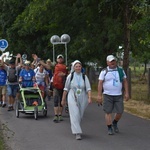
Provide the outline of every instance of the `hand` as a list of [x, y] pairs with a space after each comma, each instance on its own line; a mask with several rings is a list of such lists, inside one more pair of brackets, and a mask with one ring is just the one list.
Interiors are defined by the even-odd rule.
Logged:
[[92, 101], [91, 97], [88, 97], [88, 103], [91, 104], [92, 102]]
[[32, 54], [32, 58], [35, 60], [38, 58], [36, 54]]
[[102, 96], [100, 95], [98, 95], [97, 99], [97, 103], [101, 105], [102, 105]]
[[61, 77], [65, 76], [66, 75], [62, 72], [61, 71], [58, 75]]
[[125, 94], [124, 96], [124, 100], [127, 101], [129, 100], [129, 94]]
[[2, 58], [6, 57], [6, 54], [5, 54], [1, 56], [3, 57]]
[[17, 56], [17, 58], [21, 58], [21, 54], [18, 53]]

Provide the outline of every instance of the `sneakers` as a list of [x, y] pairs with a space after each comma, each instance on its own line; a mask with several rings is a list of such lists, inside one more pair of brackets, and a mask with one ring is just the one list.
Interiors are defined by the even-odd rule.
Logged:
[[59, 121], [63, 121], [63, 118], [60, 114], [58, 118]]
[[60, 114], [59, 116], [55, 115], [53, 121], [57, 123], [59, 121], [63, 121], [63, 118]]
[[112, 127], [108, 129], [108, 135], [113, 135], [113, 131]]
[[76, 134], [76, 140], [82, 140], [81, 135], [82, 134]]
[[53, 122], [57, 123], [58, 121], [58, 116], [56, 114], [53, 120]]
[[6, 106], [5, 102], [3, 105], [2, 103], [2, 107], [5, 107]]
[[117, 124], [113, 124], [113, 126], [112, 126], [114, 130], [115, 133], [119, 133], [119, 130]]
[[9, 106], [8, 109], [8, 111], [10, 111], [14, 110], [13, 106]]

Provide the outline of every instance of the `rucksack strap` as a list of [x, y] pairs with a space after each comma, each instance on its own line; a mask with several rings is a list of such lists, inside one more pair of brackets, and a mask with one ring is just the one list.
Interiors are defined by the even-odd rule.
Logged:
[[[70, 83], [72, 81], [74, 74], [74, 70], [71, 74]], [[85, 83], [85, 75], [86, 74], [82, 73], [82, 77]]]
[[[86, 89], [85, 78], [85, 74], [83, 73], [82, 72], [82, 77], [84, 81], [85, 87], [85, 91]], [[70, 82], [70, 84], [72, 80], [74, 75], [74, 70], [71, 74]]]

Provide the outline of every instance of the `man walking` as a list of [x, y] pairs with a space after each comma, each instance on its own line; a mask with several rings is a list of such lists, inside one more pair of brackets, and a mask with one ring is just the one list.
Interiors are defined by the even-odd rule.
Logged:
[[[109, 55], [106, 59], [107, 63], [107, 68], [103, 69], [100, 74], [99, 76], [98, 91], [98, 103], [101, 104], [102, 104], [102, 92], [103, 94], [103, 109], [105, 113], [105, 118], [108, 129], [108, 135], [113, 135], [114, 132], [117, 133], [119, 132], [118, 126], [117, 124], [121, 117], [124, 109], [123, 99], [127, 101], [129, 98], [128, 86], [127, 79], [126, 75], [123, 69], [117, 66], [117, 62], [115, 57], [113, 55]], [[114, 119], [112, 122], [112, 113], [115, 113]], [[122, 87], [125, 90], [123, 91], [122, 92]], [[123, 96], [124, 93], [124, 98]]]

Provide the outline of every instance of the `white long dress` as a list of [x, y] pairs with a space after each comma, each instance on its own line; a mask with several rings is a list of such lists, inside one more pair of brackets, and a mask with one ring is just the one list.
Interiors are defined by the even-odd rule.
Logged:
[[[70, 81], [71, 77], [71, 73], [70, 75], [68, 75], [65, 85], [64, 90], [67, 91], [68, 91], [68, 104], [69, 112], [70, 116], [71, 128], [73, 134], [82, 133], [81, 125], [81, 120], [83, 116], [86, 106], [87, 108], [88, 102], [88, 96], [87, 92], [92, 90], [91, 89], [90, 83], [86, 75], [85, 76], [85, 82], [82, 75], [82, 73], [77, 74], [75, 71], [73, 77], [72, 81]], [[77, 93], [78, 90], [78, 95]]]

